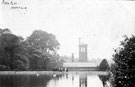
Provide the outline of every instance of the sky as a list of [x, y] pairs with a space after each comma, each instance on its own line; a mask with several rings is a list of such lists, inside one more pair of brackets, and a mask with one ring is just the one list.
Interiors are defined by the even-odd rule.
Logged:
[[[126, 35], [130, 37], [132, 34], [135, 35], [135, 11], [133, 10], [135, 7], [135, 3], [134, 1], [130, 1], [102, 0], [5, 0], [5, 2], [7, 2], [11, 3], [11, 1], [17, 3], [13, 5], [2, 4], [2, 0], [0, 0], [1, 3], [0, 8], [0, 28], [9, 28], [13, 33], [17, 35], [22, 36], [25, 38], [31, 35], [34, 30], [43, 30], [48, 32], [49, 33], [53, 33], [56, 37], [60, 44], [60, 48], [58, 52], [60, 55], [64, 55], [71, 56], [73, 52], [75, 57], [78, 57], [78, 52], [79, 37], [81, 37], [82, 41], [83, 42], [88, 44], [88, 59], [94, 59], [103, 58], [110, 59], [114, 53], [114, 49], [115, 49], [120, 46], [119, 45], [121, 40], [123, 39], [122, 36]], [[20, 9], [19, 7], [25, 8], [26, 7], [28, 8], [26, 9]], [[12, 7], [18, 7], [17, 9], [12, 9]]]

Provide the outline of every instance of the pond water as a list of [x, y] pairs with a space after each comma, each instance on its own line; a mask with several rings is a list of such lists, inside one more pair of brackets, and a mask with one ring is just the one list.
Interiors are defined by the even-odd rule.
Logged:
[[37, 74], [39, 75], [34, 74], [36, 75], [0, 75], [0, 87], [103, 87], [103, 81], [106, 81], [107, 80], [107, 76], [90, 75], [82, 74], [71, 74], [55, 75], [43, 75]]

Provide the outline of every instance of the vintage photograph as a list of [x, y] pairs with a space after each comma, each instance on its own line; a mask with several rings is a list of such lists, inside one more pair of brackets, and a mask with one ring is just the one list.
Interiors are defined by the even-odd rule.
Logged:
[[135, 82], [134, 84], [135, 76], [135, 0], [0, 0], [0, 87], [135, 87]]

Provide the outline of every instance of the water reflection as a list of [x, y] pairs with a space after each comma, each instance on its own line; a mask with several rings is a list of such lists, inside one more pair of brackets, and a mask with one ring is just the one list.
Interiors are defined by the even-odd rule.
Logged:
[[38, 74], [40, 75], [0, 75], [0, 87], [103, 87], [102, 81], [106, 80], [105, 79], [105, 77], [101, 76], [93, 75], [79, 74], [81, 75], [77, 74], [71, 74], [55, 75], [42, 75]]
[[0, 76], [0, 87], [45, 87], [50, 79], [51, 79], [51, 76], [47, 75], [41, 76], [43, 75], [36, 76], [38, 75], [6, 75], [8, 76], [3, 75], [5, 76]]
[[60, 77], [60, 78], [56, 80], [57, 79], [51, 79], [49, 82], [47, 87], [103, 87], [102, 82], [100, 79], [97, 75], [93, 75], [79, 74], [81, 75], [77, 74], [75, 75], [69, 74], [67, 74]]
[[102, 76], [104, 75], [99, 75], [100, 80], [102, 81], [103, 87], [105, 87], [106, 83], [109, 79], [109, 75], [104, 76], [106, 75]]
[[79, 87], [87, 87], [87, 75], [85, 74], [81, 74], [79, 80]]

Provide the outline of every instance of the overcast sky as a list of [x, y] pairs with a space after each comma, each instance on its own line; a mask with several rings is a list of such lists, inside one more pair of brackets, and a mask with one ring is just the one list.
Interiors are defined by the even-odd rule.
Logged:
[[[110, 59], [114, 53], [113, 49], [117, 48], [122, 37], [124, 35], [130, 36], [131, 34], [135, 34], [135, 11], [133, 10], [135, 7], [135, 2], [131, 1], [116, 1], [106, 0], [102, 1], [94, 0], [13, 0], [11, 1], [16, 2], [18, 3], [14, 5], [7, 5], [1, 4], [0, 7], [0, 27], [3, 28], [9, 28], [14, 34], [22, 36], [26, 38], [27, 37], [32, 34], [32, 31], [39, 29], [46, 31], [49, 33], [54, 33], [52, 34], [56, 35], [57, 40], [61, 43], [59, 51], [60, 55], [66, 55], [71, 56], [72, 52], [75, 54], [75, 57], [78, 57], [78, 44], [79, 40], [78, 39], [79, 37], [83, 38], [83, 42], [87, 43], [88, 45], [88, 57], [89, 59], [96, 58], [105, 58]], [[27, 7], [27, 9], [11, 9], [12, 6], [16, 7], [20, 6], [25, 7]], [[9, 2], [12, 0], [4, 0]]]

